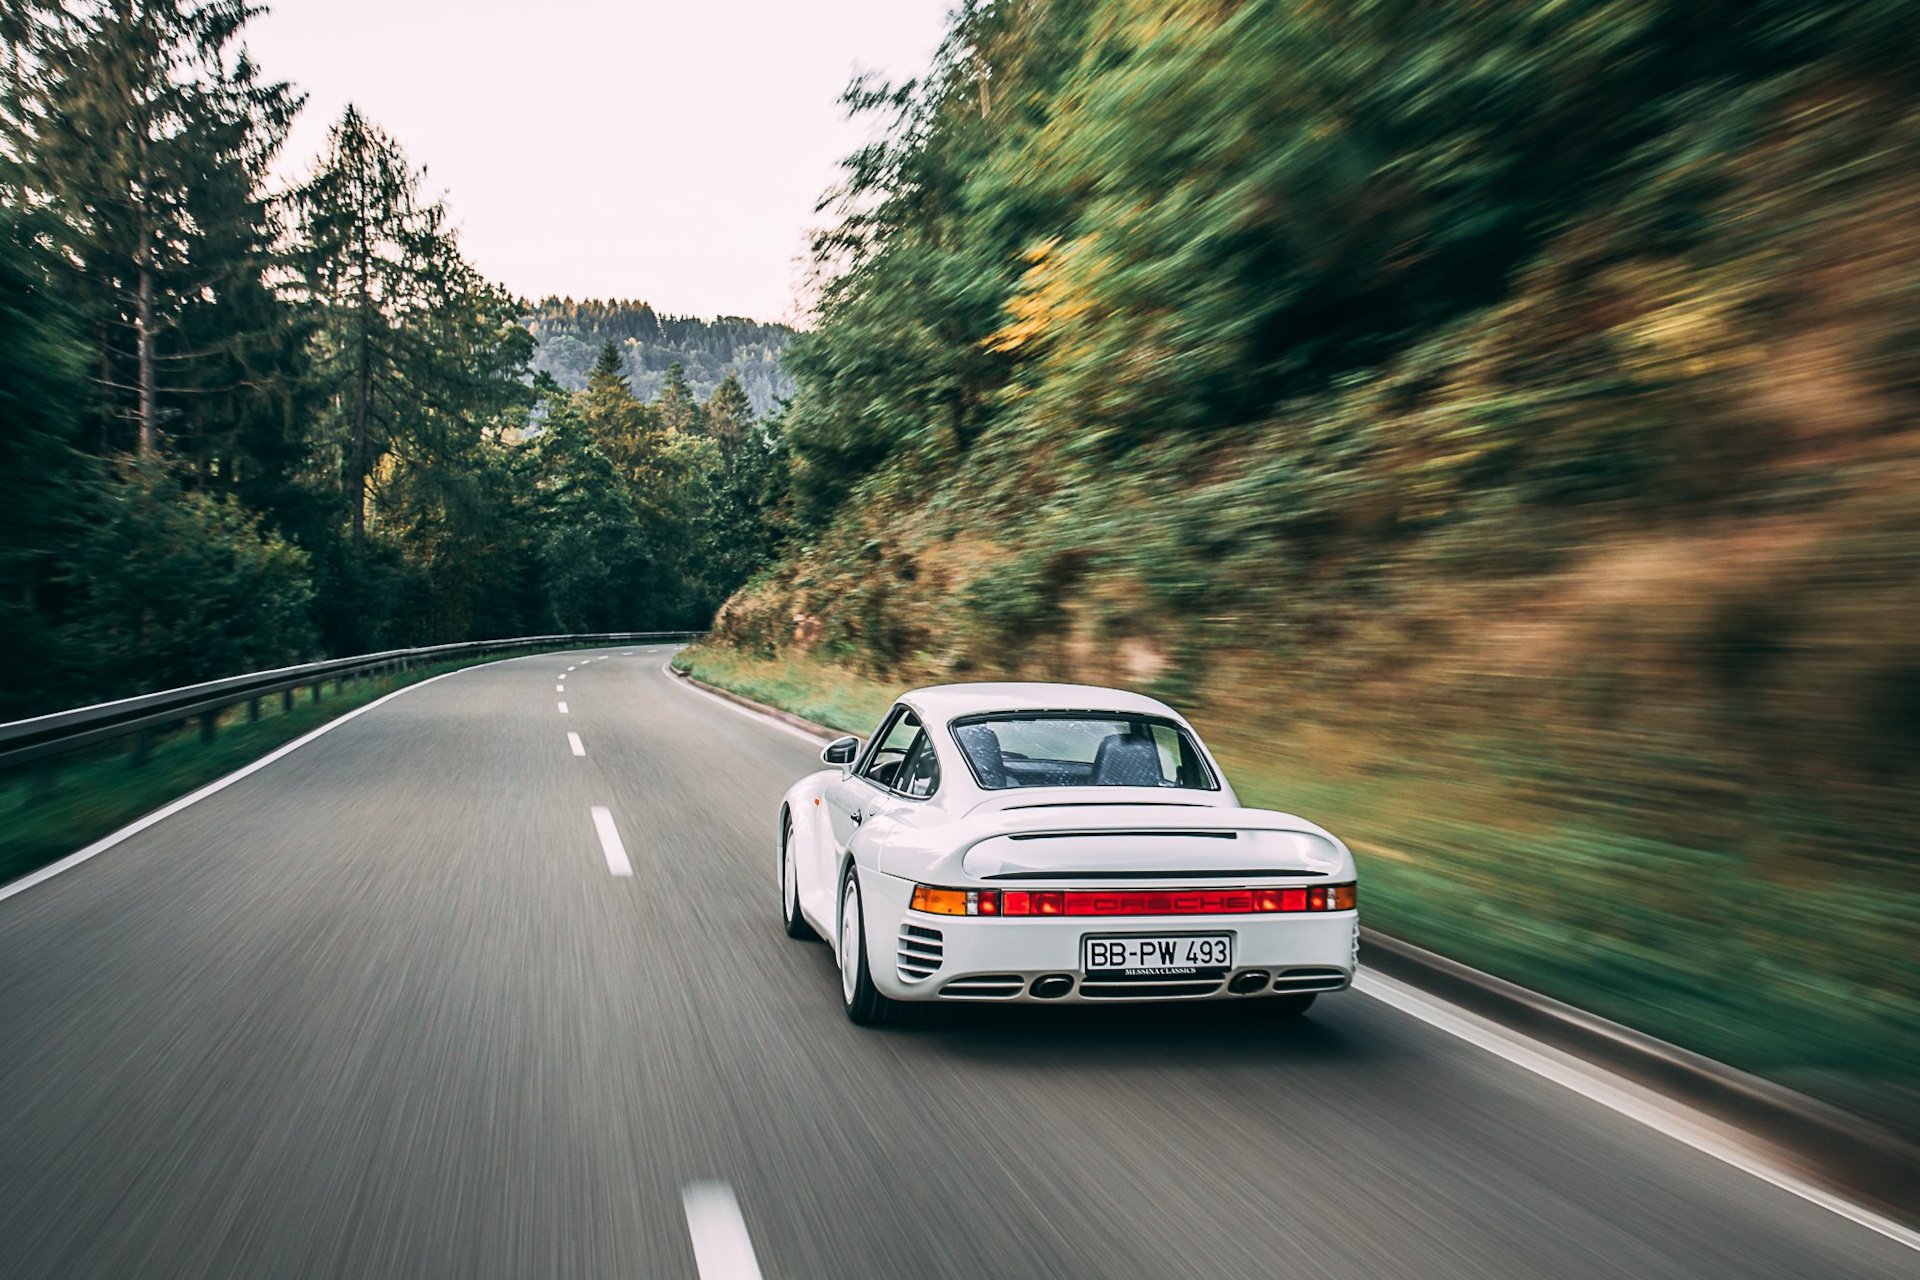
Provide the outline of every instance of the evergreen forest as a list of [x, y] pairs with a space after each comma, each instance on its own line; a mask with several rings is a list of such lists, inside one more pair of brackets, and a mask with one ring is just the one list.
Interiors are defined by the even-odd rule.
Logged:
[[[656, 317], [643, 307], [530, 306], [477, 273], [403, 143], [348, 107], [299, 183], [279, 188], [268, 177], [303, 97], [246, 56], [249, 0], [28, 0], [0, 9], [0, 410], [9, 461], [0, 518], [0, 715], [8, 718], [307, 659], [438, 641], [563, 631], [697, 627], [767, 553], [764, 517], [783, 464], [774, 405], [780, 327]], [[529, 316], [551, 358], [586, 340], [585, 359], [541, 359]]]
[[639, 397], [653, 400], [663, 389], [670, 369], [677, 364], [694, 395], [704, 400], [732, 373], [741, 383], [756, 414], [770, 414], [794, 387], [779, 360], [793, 333], [787, 326], [728, 316], [710, 320], [659, 314], [643, 301], [547, 299], [536, 304], [526, 323], [537, 341], [531, 367], [552, 376], [566, 390], [582, 390], [605, 342], [612, 341], [622, 358], [624, 374]]

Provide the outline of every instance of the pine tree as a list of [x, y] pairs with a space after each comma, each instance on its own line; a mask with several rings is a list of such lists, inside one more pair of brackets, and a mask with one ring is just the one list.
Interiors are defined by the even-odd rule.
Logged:
[[440, 204], [421, 197], [421, 178], [397, 143], [350, 105], [329, 132], [327, 151], [318, 173], [292, 196], [301, 235], [302, 286], [321, 320], [315, 376], [333, 411], [353, 548], [365, 544], [369, 480], [421, 395], [435, 363], [430, 340], [435, 302], [466, 273]]
[[[0, 449], [8, 463], [0, 478], [0, 650], [10, 656], [5, 668], [26, 673], [42, 687], [54, 683], [48, 673], [60, 665], [61, 649], [55, 642], [40, 597], [57, 578], [57, 555], [72, 535], [82, 479], [87, 478], [82, 457], [72, 449], [76, 404], [84, 395], [85, 352], [68, 329], [66, 314], [48, 294], [45, 268], [33, 245], [7, 220], [0, 222], [0, 373]], [[0, 719], [44, 708], [34, 705], [32, 692], [0, 677]]]
[[[122, 442], [114, 422], [133, 422], [132, 444], [141, 456], [152, 456], [190, 398], [205, 419], [208, 398], [243, 392], [231, 376], [242, 349], [277, 322], [259, 303], [275, 230], [264, 186], [265, 170], [302, 100], [287, 84], [260, 80], [252, 63], [232, 49], [254, 9], [244, 0], [113, 0], [79, 17], [34, 21], [22, 10], [9, 28], [11, 100], [0, 124], [26, 204], [45, 209], [95, 352], [93, 374], [101, 408], [103, 446]], [[235, 304], [253, 323], [239, 324]]]
[[701, 431], [700, 410], [687, 383], [682, 365], [675, 361], [668, 369], [665, 383], [655, 403], [656, 412], [663, 427], [670, 432], [693, 433]]
[[630, 488], [649, 489], [656, 483], [661, 442], [660, 418], [654, 408], [641, 402], [633, 393], [614, 342], [606, 340], [590, 374], [588, 389], [580, 398], [585, 428], [605, 456], [611, 461]]
[[623, 385], [627, 385], [624, 363], [612, 338], [604, 340], [594, 365], [590, 373], [590, 380], [602, 383], [617, 380]]
[[730, 369], [702, 407], [701, 414], [707, 433], [719, 443], [724, 452], [731, 454], [747, 439], [753, 416], [751, 401], [737, 373]]

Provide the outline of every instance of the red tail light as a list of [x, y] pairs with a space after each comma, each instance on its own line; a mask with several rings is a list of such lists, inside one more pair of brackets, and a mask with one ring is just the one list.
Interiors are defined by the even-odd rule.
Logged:
[[[1054, 916], [1065, 914], [1065, 893], [1058, 891], [1029, 892], [1025, 891], [1007, 891], [1000, 895], [996, 913], [1009, 916], [1043, 915]], [[980, 914], [991, 914], [995, 913], [983, 910]]]
[[1131, 916], [1210, 915], [1343, 911], [1357, 907], [1357, 886], [1352, 883], [1325, 886], [1242, 889], [1208, 889], [1040, 891], [958, 890], [915, 885], [911, 902], [912, 909], [935, 914], [978, 916]]
[[1169, 891], [1101, 891], [1067, 892], [1066, 897], [1066, 915], [1081, 916], [1197, 915], [1250, 913], [1253, 909], [1253, 896], [1251, 890], [1173, 890]]

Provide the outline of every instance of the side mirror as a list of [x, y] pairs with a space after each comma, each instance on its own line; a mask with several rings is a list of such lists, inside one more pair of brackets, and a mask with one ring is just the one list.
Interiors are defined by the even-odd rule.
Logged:
[[821, 752], [821, 758], [826, 764], [844, 768], [852, 764], [859, 752], [859, 738], [852, 736], [844, 736], [829, 743]]

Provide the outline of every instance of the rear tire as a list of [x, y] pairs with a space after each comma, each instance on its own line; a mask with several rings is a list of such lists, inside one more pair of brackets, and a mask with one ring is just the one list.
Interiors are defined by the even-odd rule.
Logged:
[[1315, 1002], [1318, 993], [1297, 993], [1273, 997], [1267, 1003], [1274, 1017], [1280, 1020], [1292, 1020], [1303, 1016]]
[[794, 827], [789, 817], [784, 823], [781, 848], [782, 914], [784, 931], [787, 937], [798, 940], [810, 940], [819, 937], [801, 913], [798, 896], [797, 869], [793, 851]]
[[843, 880], [841, 896], [839, 957], [844, 1005], [848, 1018], [857, 1025], [872, 1027], [882, 1026], [895, 1020], [902, 1006], [878, 991], [871, 979], [865, 944], [864, 917], [857, 876], [850, 865]]

